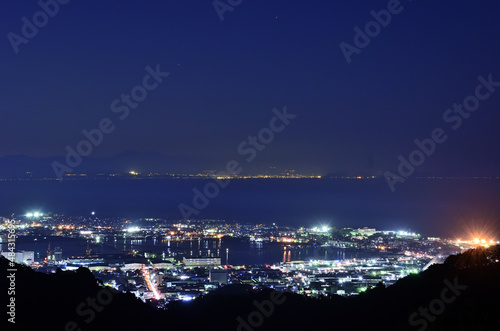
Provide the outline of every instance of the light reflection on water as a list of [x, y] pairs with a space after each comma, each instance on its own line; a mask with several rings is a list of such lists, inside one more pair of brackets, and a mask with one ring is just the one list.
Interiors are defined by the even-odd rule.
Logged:
[[[228, 261], [232, 265], [253, 264], [268, 264], [313, 259], [336, 260], [358, 258], [376, 257], [377, 253], [365, 251], [342, 249], [327, 247], [315, 247], [307, 245], [294, 246], [290, 245], [282, 245], [275, 243], [255, 242], [233, 239], [229, 240], [209, 239], [180, 241], [168, 239], [162, 236], [139, 238], [125, 238], [111, 235], [105, 236], [101, 235], [99, 244], [94, 238], [90, 240], [89, 245], [93, 253], [102, 254], [121, 254], [131, 251], [146, 252], [155, 254], [159, 257], [163, 256], [179, 258], [196, 256], [209, 257], [220, 257], [223, 265]], [[45, 258], [49, 242], [52, 248], [57, 247], [62, 247], [64, 257], [79, 256], [84, 256], [88, 241], [84, 238], [46, 237], [38, 237], [29, 236], [17, 238], [17, 250], [31, 250], [35, 252], [35, 257]], [[6, 243], [0, 243], [0, 247], [4, 252], [7, 248]]]

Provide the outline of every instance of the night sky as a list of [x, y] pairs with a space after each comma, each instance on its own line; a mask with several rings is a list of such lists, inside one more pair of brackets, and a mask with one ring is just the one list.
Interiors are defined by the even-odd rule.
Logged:
[[[347, 61], [339, 45], [344, 42], [354, 46], [355, 26], [364, 31], [366, 23], [374, 20], [369, 11], [387, 10], [389, 1], [229, 1], [237, 5], [224, 12], [222, 22], [211, 1], [72, 1], [62, 6], [35, 35], [14, 47], [8, 35], [12, 32], [22, 38], [23, 16], [33, 23], [33, 15], [42, 9], [36, 1], [2, 0], [0, 4], [0, 29], [4, 36], [0, 46], [0, 87], [1, 93], [0, 156], [17, 155], [48, 158], [66, 156], [66, 146], [75, 147], [84, 137], [82, 130], [96, 129], [103, 118], [109, 118], [115, 127], [91, 153], [88, 158], [108, 157], [128, 151], [160, 153], [172, 161], [165, 167], [223, 168], [228, 160], [237, 158], [239, 144], [269, 125], [275, 107], [298, 115], [259, 154], [247, 169], [274, 166], [279, 168], [321, 173], [371, 174], [397, 170], [399, 154], [406, 156], [416, 148], [413, 140], [429, 138], [434, 128], [442, 128], [448, 137], [418, 169], [419, 173], [465, 175], [498, 175], [500, 170], [499, 142], [500, 86], [454, 130], [442, 117], [447, 110], [475, 93], [479, 75], [500, 83], [500, 2], [491, 0], [469, 1], [402, 1], [386, 26]], [[169, 74], [122, 120], [110, 109], [113, 101], [142, 83], [148, 67], [157, 67]]]

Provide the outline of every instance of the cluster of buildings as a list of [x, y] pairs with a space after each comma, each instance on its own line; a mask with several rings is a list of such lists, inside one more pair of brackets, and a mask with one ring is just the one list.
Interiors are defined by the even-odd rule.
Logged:
[[406, 255], [402, 255], [395, 257], [366, 259], [320, 260], [282, 262], [270, 265], [238, 266], [221, 265], [220, 258], [184, 258], [181, 262], [171, 258], [153, 263], [145, 261], [126, 262], [97, 260], [82, 260], [68, 259], [64, 266], [45, 265], [38, 268], [44, 272], [53, 272], [58, 268], [74, 270], [82, 266], [89, 268], [104, 284], [124, 292], [129, 291], [145, 302], [152, 302], [159, 307], [163, 307], [172, 301], [191, 300], [227, 284], [241, 284], [248, 285], [255, 289], [272, 288], [278, 291], [285, 291], [315, 297], [333, 295], [349, 296], [358, 294], [381, 283], [387, 286], [408, 275], [419, 272], [429, 261]]
[[34, 251], [27, 251], [21, 250], [19, 251], [10, 253], [9, 251], [1, 251], [0, 255], [6, 258], [19, 264], [24, 264], [29, 266], [35, 264]]
[[255, 289], [272, 288], [278, 291], [285, 291], [315, 297], [333, 295], [349, 296], [358, 294], [381, 283], [387, 286], [410, 274], [419, 272], [429, 260], [407, 255], [402, 255], [382, 258], [362, 259], [293, 261], [266, 265], [243, 266], [221, 265], [221, 258], [184, 258], [180, 261], [172, 258], [152, 262], [145, 259], [128, 259], [123, 260], [99, 258], [75, 259], [64, 259], [64, 263], [51, 259], [46, 264], [33, 264], [33, 252], [18, 252], [16, 256], [16, 262], [30, 265], [39, 271], [50, 273], [60, 268], [64, 270], [75, 270], [82, 266], [87, 268], [106, 285], [123, 292], [129, 291], [145, 302], [152, 302], [158, 307], [165, 307], [170, 301], [191, 300], [227, 284], [241, 284], [248, 285]]
[[[368, 253], [369, 258], [325, 259], [312, 259], [301, 261], [272, 261], [265, 265], [235, 265], [223, 264], [220, 256], [168, 256], [145, 250], [141, 252], [124, 252], [118, 255], [93, 253], [88, 244], [85, 253], [78, 257], [66, 257], [60, 247], [48, 247], [46, 255], [37, 259], [33, 251], [19, 251], [15, 253], [15, 262], [26, 264], [45, 272], [54, 272], [58, 268], [69, 270], [86, 267], [107, 285], [121, 291], [128, 291], [145, 301], [151, 301], [159, 307], [165, 307], [169, 302], [179, 300], [191, 300], [226, 284], [246, 284], [256, 289], [270, 287], [276, 290], [297, 293], [309, 296], [332, 295], [356, 295], [374, 286], [389, 285], [410, 274], [419, 272], [433, 263], [442, 262], [447, 256], [478, 245], [497, 244], [492, 239], [450, 240], [423, 236], [407, 231], [381, 231], [371, 228], [353, 228], [333, 229], [325, 225], [298, 228], [260, 224], [244, 224], [216, 220], [184, 221], [172, 222], [160, 219], [146, 219], [137, 221], [115, 218], [100, 218], [93, 215], [86, 217], [69, 217], [31, 213], [16, 222], [15, 229], [18, 236], [48, 235], [84, 239], [97, 245], [102, 237], [128, 239], [151, 237], [180, 242], [207, 239], [225, 240], [230, 238], [267, 245], [280, 245], [285, 251], [300, 247], [318, 247], [336, 250], [345, 250]], [[0, 235], [4, 234], [8, 224], [0, 222]], [[8, 252], [1, 252], [6, 258]]]

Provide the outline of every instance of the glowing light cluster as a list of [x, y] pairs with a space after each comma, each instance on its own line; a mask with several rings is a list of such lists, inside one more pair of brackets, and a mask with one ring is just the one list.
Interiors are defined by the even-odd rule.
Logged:
[[474, 238], [472, 241], [473, 244], [477, 246], [489, 247], [491, 245], [495, 244], [495, 242], [494, 240], [490, 240], [482, 238]]
[[458, 239], [456, 241], [457, 244], [462, 245], [468, 245], [478, 247], [488, 247], [494, 245], [499, 244], [500, 242], [495, 239], [496, 234], [494, 222], [480, 219], [478, 220], [470, 220], [465, 224], [460, 237], [465, 238], [469, 238], [464, 240]]
[[67, 225], [60, 225], [56, 228], [60, 230], [66, 229], [64, 230], [70, 230], [75, 229], [75, 226]]
[[325, 233], [329, 232], [331, 229], [329, 226], [325, 225], [321, 225], [318, 227], [313, 227], [311, 230], [312, 232], [316, 232]]
[[26, 215], [26, 217], [31, 217], [29, 218], [33, 217], [36, 218], [44, 216], [43, 215], [43, 213], [39, 212], [28, 212]]
[[408, 236], [413, 237], [417, 236], [417, 234], [412, 232], [404, 231], [398, 231], [398, 235], [403, 236]]
[[456, 242], [458, 244], [464, 244], [478, 247], [482, 246], [483, 247], [488, 247], [493, 245], [500, 244], [500, 241], [497, 241], [493, 239], [487, 239], [483, 237], [476, 237], [470, 240], [465, 240], [457, 239]]

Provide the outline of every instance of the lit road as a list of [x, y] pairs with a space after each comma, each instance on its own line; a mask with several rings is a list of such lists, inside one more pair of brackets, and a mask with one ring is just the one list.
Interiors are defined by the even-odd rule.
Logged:
[[144, 266], [142, 270], [143, 272], [143, 276], [150, 291], [153, 292], [154, 296], [155, 299], [157, 300], [161, 299], [161, 296], [154, 284], [151, 281], [149, 272]]

